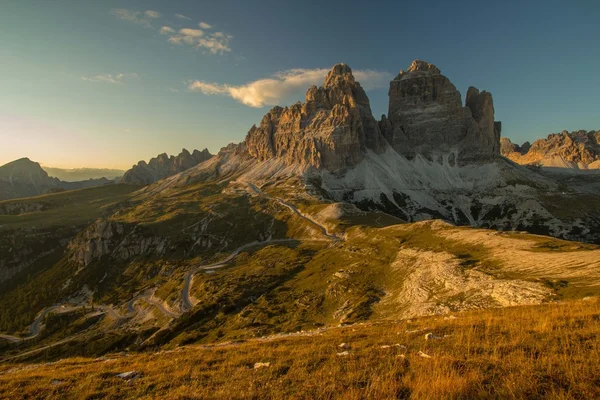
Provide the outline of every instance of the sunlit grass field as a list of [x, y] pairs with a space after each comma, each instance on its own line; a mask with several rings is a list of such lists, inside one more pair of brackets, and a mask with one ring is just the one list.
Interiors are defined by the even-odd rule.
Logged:
[[[360, 324], [245, 341], [186, 346], [167, 352], [109, 354], [99, 358], [72, 358], [45, 364], [23, 364], [7, 362], [0, 364], [0, 398], [51, 398], [238, 399], [338, 399], [402, 399], [505, 398], [590, 399], [600, 397], [600, 303], [596, 297], [583, 300], [459, 313], [408, 320]], [[134, 379], [123, 379], [115, 375], [135, 370]], [[424, 336], [429, 333], [434, 335], [429, 341]]]

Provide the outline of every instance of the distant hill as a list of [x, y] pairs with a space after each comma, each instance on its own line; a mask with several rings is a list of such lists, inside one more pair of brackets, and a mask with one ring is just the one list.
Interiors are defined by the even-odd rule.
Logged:
[[102, 185], [114, 182], [106, 178], [92, 179], [76, 182], [66, 182], [51, 176], [41, 167], [39, 163], [33, 161], [28, 158], [22, 158], [0, 166], [0, 200], [29, 197], [64, 190], [70, 190], [90, 187]]
[[195, 166], [204, 161], [209, 159], [214, 156], [205, 148], [203, 151], [195, 150], [191, 153], [184, 148], [178, 156], [168, 156], [165, 152], [152, 159], [147, 163], [144, 160], [140, 161], [124, 174], [122, 181], [126, 183], [146, 184], [150, 184], [167, 177], [171, 176]]
[[84, 180], [105, 178], [111, 180], [121, 178], [126, 171], [117, 169], [97, 168], [82, 168], [66, 169], [44, 166], [42, 167], [51, 177], [55, 177], [63, 181], [70, 182], [82, 181]]

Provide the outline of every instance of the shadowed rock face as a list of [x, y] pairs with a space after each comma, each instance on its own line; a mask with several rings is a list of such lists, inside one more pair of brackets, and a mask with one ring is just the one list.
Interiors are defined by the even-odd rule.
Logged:
[[453, 154], [459, 163], [482, 162], [494, 159], [499, 153], [500, 123], [495, 123], [492, 97], [490, 93], [471, 87], [467, 91], [466, 107], [462, 106], [460, 93], [447, 77], [441, 74], [439, 69], [433, 65], [416, 59], [406, 72], [402, 71], [390, 84], [389, 97], [389, 110], [387, 118], [382, 118], [380, 125], [384, 136], [396, 151], [410, 158], [420, 154], [430, 159], [447, 154]]
[[184, 149], [178, 156], [169, 156], [165, 153], [159, 155], [155, 158], [150, 159], [148, 163], [141, 161], [124, 174], [122, 181], [127, 183], [150, 184], [167, 177], [186, 170], [198, 164], [211, 158], [212, 154], [206, 148], [202, 151], [195, 150], [190, 154], [188, 150]]
[[258, 127], [253, 126], [248, 133], [245, 142], [249, 154], [261, 161], [275, 157], [283, 158], [288, 165], [295, 164], [335, 170], [355, 165], [362, 160], [367, 149], [381, 151], [385, 145], [376, 120], [372, 116], [368, 97], [358, 82], [354, 79], [350, 67], [344, 64], [337, 64], [327, 75], [324, 85], [318, 88], [314, 85], [307, 91], [305, 103], [298, 103], [288, 107], [275, 107], [266, 114]]

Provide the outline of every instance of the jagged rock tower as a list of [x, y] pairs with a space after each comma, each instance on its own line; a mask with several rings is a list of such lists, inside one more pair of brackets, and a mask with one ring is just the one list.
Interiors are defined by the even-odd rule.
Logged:
[[428, 158], [433, 159], [448, 155], [460, 164], [490, 161], [499, 155], [501, 123], [494, 121], [494, 111], [491, 93], [471, 87], [467, 90], [466, 107], [462, 106], [460, 93], [447, 77], [441, 74], [439, 69], [432, 64], [416, 59], [405, 73], [402, 69], [398, 75], [390, 84], [388, 117], [383, 116], [380, 125], [383, 135], [395, 150], [409, 158], [420, 154]]
[[314, 85], [307, 91], [305, 103], [297, 103], [289, 107], [273, 107], [263, 118], [259, 126], [253, 126], [248, 133], [244, 143], [249, 155], [262, 161], [274, 158], [283, 159], [287, 165], [310, 166], [334, 171], [351, 167], [361, 162], [368, 150], [378, 153], [384, 152], [389, 146], [407, 158], [413, 158], [419, 154], [429, 159], [445, 159], [454, 164], [466, 164], [476, 162], [489, 162], [499, 155], [500, 123], [494, 121], [493, 99], [490, 93], [470, 87], [467, 93], [466, 106], [462, 106], [460, 94], [453, 84], [433, 65], [416, 59], [406, 72], [402, 71], [390, 84], [389, 113], [378, 123], [372, 115], [369, 100], [365, 92], [353, 76], [350, 67], [344, 64], [335, 65], [327, 75], [324, 85], [318, 88]]
[[264, 116], [259, 126], [253, 126], [248, 133], [245, 142], [249, 154], [260, 160], [264, 160], [275, 157], [283, 158], [287, 164], [297, 164], [335, 170], [352, 166], [362, 161], [366, 150], [382, 151], [386, 146], [377, 122], [372, 115], [369, 100], [364, 90], [354, 78], [350, 67], [344, 64], [336, 64], [327, 75], [324, 85], [318, 88], [314, 85], [307, 91], [305, 104], [297, 103], [289, 107], [274, 107]]

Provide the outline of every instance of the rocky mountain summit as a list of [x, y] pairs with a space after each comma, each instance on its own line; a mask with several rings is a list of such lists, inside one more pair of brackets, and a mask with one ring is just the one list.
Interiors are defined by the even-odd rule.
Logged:
[[538, 165], [544, 167], [566, 168], [579, 169], [600, 169], [600, 131], [584, 131], [584, 130], [569, 132], [565, 130], [560, 133], [551, 134], [545, 139], [538, 139], [532, 144], [526, 142], [521, 146], [514, 144], [507, 138], [503, 138], [501, 147], [502, 155], [522, 165]]
[[[339, 64], [332, 68], [321, 87], [313, 86], [307, 91], [305, 103], [271, 109], [257, 126], [251, 128], [242, 144], [226, 146], [212, 161], [199, 165], [170, 180], [149, 187], [145, 196], [156, 195], [169, 188], [215, 179], [266, 183], [298, 177], [314, 192], [332, 201], [353, 203], [363, 210], [381, 210], [410, 222], [432, 219], [440, 219], [456, 224], [507, 230], [522, 230], [570, 239], [592, 241], [600, 241], [600, 227], [596, 195], [600, 190], [600, 184], [575, 177], [567, 184], [561, 178], [518, 167], [501, 156], [501, 122], [495, 121], [492, 94], [472, 87], [468, 88], [464, 106], [459, 91], [434, 65], [416, 59], [406, 71], [402, 71], [390, 83], [388, 115], [375, 122], [370, 109], [369, 99], [347, 65]], [[559, 204], [573, 204], [574, 200], [579, 206], [575, 214]], [[582, 137], [573, 142], [593, 141]], [[511, 145], [504, 141], [503, 152]]]
[[295, 164], [335, 170], [352, 166], [358, 164], [364, 157], [366, 150], [380, 151], [384, 148], [383, 140], [378, 125], [371, 112], [369, 100], [364, 90], [354, 78], [350, 68], [344, 64], [337, 64], [327, 75], [324, 85], [318, 88], [314, 85], [307, 91], [305, 103], [297, 103], [289, 107], [275, 107], [266, 114], [258, 127], [253, 126], [248, 133], [245, 142], [249, 154], [262, 161], [275, 157], [283, 159], [286, 164]]
[[498, 155], [501, 124], [495, 121], [492, 94], [469, 86], [466, 98], [466, 106], [462, 105], [460, 93], [448, 78], [444, 76], [436, 66], [416, 59], [406, 72], [401, 70], [398, 76], [390, 83], [389, 98], [389, 110], [387, 118], [383, 116], [380, 125], [387, 140], [398, 153], [410, 158], [419, 154], [430, 159], [450, 155], [456, 161], [463, 163], [487, 161], [494, 159]]
[[289, 107], [275, 107], [266, 114], [258, 127], [252, 126], [246, 137], [245, 144], [249, 154], [262, 161], [273, 158], [282, 158], [287, 165], [295, 164], [334, 171], [354, 166], [361, 162], [369, 150], [379, 155], [390, 147], [400, 154], [410, 159], [420, 155], [429, 159], [448, 157], [453, 162], [465, 163], [490, 161], [499, 155], [500, 123], [495, 121], [492, 94], [470, 87], [467, 93], [466, 106], [462, 106], [460, 91], [433, 65], [416, 59], [406, 72], [402, 71], [390, 84], [389, 99], [389, 113], [377, 122], [372, 114], [368, 97], [360, 84], [354, 79], [350, 67], [344, 64], [335, 65], [328, 74], [322, 87], [313, 86], [307, 91], [305, 103], [297, 103]]
[[62, 181], [57, 178], [49, 176], [47, 172], [41, 167], [39, 163], [32, 161], [28, 158], [22, 158], [0, 166], [0, 200], [19, 198], [41, 195], [57, 191], [78, 189], [82, 188], [91, 187], [107, 184], [113, 182], [105, 178], [84, 180], [86, 181], [66, 182]]
[[147, 163], [141, 160], [123, 175], [122, 182], [128, 183], [145, 184], [145, 185], [153, 183], [159, 180], [186, 170], [194, 166], [211, 158], [213, 155], [205, 148], [203, 151], [195, 150], [191, 153], [184, 148], [181, 153], [176, 156], [168, 156], [165, 152], [152, 159]]

